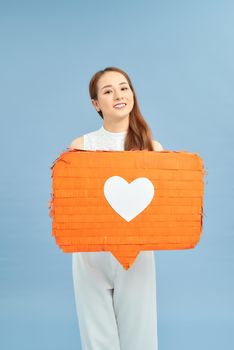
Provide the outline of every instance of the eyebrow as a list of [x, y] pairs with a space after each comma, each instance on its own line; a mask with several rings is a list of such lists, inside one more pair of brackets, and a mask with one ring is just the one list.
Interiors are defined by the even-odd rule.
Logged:
[[[112, 85], [106, 85], [102, 87], [101, 90], [107, 87], [112, 87]], [[127, 82], [123, 82], [118, 85], [127, 84], [129, 84]]]

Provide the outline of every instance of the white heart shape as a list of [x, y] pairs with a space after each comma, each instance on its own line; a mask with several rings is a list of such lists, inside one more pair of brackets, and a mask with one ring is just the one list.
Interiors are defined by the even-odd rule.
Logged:
[[129, 183], [123, 178], [119, 176], [112, 176], [105, 181], [104, 188], [104, 193], [105, 197], [112, 208], [124, 219], [129, 222], [140, 213], [148, 206], [152, 199], [154, 195], [154, 187], [152, 183], [148, 178], [144, 177], [140, 177]]

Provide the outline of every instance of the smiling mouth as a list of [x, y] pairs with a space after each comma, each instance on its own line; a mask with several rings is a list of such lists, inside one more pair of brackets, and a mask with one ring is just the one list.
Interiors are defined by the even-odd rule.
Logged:
[[122, 108], [126, 107], [126, 105], [124, 102], [123, 104], [119, 104], [114, 106], [115, 109], [124, 109]]

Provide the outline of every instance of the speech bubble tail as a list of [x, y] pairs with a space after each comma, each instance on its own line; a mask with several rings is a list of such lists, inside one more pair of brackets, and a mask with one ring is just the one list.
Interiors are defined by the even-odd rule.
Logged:
[[[140, 252], [138, 248], [138, 250], [135, 250], [131, 249], [131, 256], [129, 256], [129, 252], [127, 250], [126, 251], [122, 251], [120, 252], [119, 250], [115, 252], [112, 251], [111, 253], [122, 266], [126, 271], [133, 265], [137, 257]], [[126, 249], [126, 246], [125, 248]]]

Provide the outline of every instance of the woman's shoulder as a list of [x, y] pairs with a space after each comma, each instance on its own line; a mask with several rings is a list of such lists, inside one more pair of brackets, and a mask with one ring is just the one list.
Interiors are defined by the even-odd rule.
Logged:
[[76, 138], [73, 140], [72, 141], [69, 147], [69, 148], [74, 149], [84, 149], [84, 135], [80, 136]]
[[73, 140], [70, 145], [69, 148], [82, 149], [84, 149], [84, 139], [86, 136], [86, 141], [87, 139], [87, 138], [91, 138], [91, 140], [94, 138], [96, 138], [98, 134], [99, 130], [100, 129], [89, 132], [84, 135], [78, 137]]
[[156, 141], [157, 140], [152, 140], [153, 145], [154, 149], [154, 151], [162, 151], [163, 149], [163, 148], [160, 142]]

